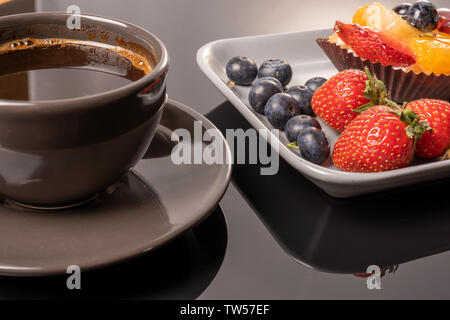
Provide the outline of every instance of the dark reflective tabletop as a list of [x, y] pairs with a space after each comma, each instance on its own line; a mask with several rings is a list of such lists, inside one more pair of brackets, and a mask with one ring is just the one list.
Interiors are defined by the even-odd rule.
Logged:
[[0, 299], [65, 299], [72, 298], [93, 299], [98, 298], [143, 299], [197, 299], [214, 278], [221, 265], [226, 250], [227, 238], [226, 225], [222, 211], [219, 206], [209, 217], [198, 226], [187, 232], [177, 239], [147, 255], [111, 267], [82, 273], [81, 278], [81, 290], [68, 290], [66, 284], [67, 276], [43, 277], [0, 277]]
[[[450, 180], [388, 192], [347, 199], [339, 199], [328, 196], [301, 175], [286, 162], [280, 158], [280, 169], [277, 175], [269, 176], [260, 176], [261, 165], [234, 165], [233, 181], [243, 195], [254, 206], [255, 212], [286, 252], [300, 263], [325, 272], [348, 273], [362, 273], [371, 265], [378, 265], [383, 269], [406, 262], [446, 251], [450, 248], [450, 200], [446, 195], [450, 186]], [[225, 133], [225, 129], [234, 128], [250, 129], [250, 124], [228, 103], [224, 103], [207, 115]]]
[[[39, 297], [68, 297], [179, 298], [224, 299], [347, 299], [450, 298], [450, 216], [449, 181], [345, 200], [334, 199], [324, 194], [282, 160], [277, 176], [259, 176], [260, 165], [235, 165], [233, 181], [216, 211], [203, 223], [174, 242], [149, 255], [117, 266], [86, 274], [81, 292], [68, 292], [65, 288], [65, 277], [32, 279], [26, 278], [0, 278], [0, 298]], [[83, 12], [123, 19], [152, 31], [164, 41], [172, 58], [168, 90], [169, 96], [205, 114], [222, 130], [229, 128], [249, 128], [249, 124], [218, 92], [197, 67], [195, 57], [197, 49], [209, 41], [230, 37], [326, 28], [337, 18], [349, 21], [355, 8], [369, 2], [363, 0], [321, 1], [321, 14], [317, 16], [317, 1], [278, 0], [276, 8], [270, 0], [189, 1], [171, 0], [107, 0], [14, 0], [0, 15], [23, 11], [65, 11], [70, 4], [78, 4]], [[374, 264], [388, 268], [381, 280], [381, 290], [367, 290], [365, 278], [354, 276]], [[434, 0], [438, 6], [448, 5], [448, 0]], [[399, 1], [387, 0], [383, 4], [392, 7]], [[235, 7], [232, 18], [227, 14]]]
[[[253, 255], [256, 270], [258, 261], [264, 261], [278, 272], [276, 278], [284, 282], [290, 279], [299, 284], [299, 288], [293, 291], [295, 298], [446, 298], [450, 295], [450, 278], [446, 271], [450, 265], [450, 236], [450, 200], [447, 195], [450, 187], [449, 180], [347, 199], [339, 199], [328, 196], [301, 175], [286, 162], [280, 158], [280, 170], [275, 176], [264, 176], [260, 175], [261, 164], [234, 165], [233, 183], [284, 253], [299, 265], [297, 272], [283, 273], [282, 261], [272, 261], [268, 257], [271, 253], [268, 249], [264, 258]], [[250, 124], [226, 101], [207, 115], [225, 135], [225, 129], [250, 129]], [[366, 288], [366, 270], [371, 265], [381, 266], [383, 289], [376, 293]], [[306, 280], [307, 292], [301, 287], [306, 284], [299, 279]], [[253, 232], [249, 229], [247, 237], [252, 238]], [[268, 297], [277, 298], [277, 294], [269, 293]], [[256, 246], [264, 247], [264, 243], [259, 242]], [[248, 155], [248, 140], [246, 150]]]

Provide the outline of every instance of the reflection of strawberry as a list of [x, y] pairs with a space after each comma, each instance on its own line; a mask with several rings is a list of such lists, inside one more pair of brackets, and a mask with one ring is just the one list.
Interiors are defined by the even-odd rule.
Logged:
[[[391, 267], [386, 267], [382, 269], [381, 270], [381, 277], [385, 276], [387, 272], [390, 273], [395, 274], [399, 267], [400, 266], [396, 265]], [[372, 274], [373, 276], [374, 272], [370, 273], [364, 272], [360, 273], [358, 273], [352, 274], [356, 277], [361, 278], [369, 278]]]
[[416, 148], [416, 155], [423, 158], [436, 158], [442, 155], [450, 145], [450, 103], [444, 101], [432, 99], [423, 99], [411, 102], [406, 106], [411, 109], [419, 116], [421, 120], [427, 121], [432, 129], [432, 131], [424, 133], [422, 137], [417, 141]]
[[404, 67], [410, 66], [416, 63], [414, 58], [409, 49], [393, 38], [380, 32], [377, 32], [370, 28], [361, 26], [354, 24], [347, 24], [337, 21], [335, 25], [335, 31], [340, 38], [362, 59], [371, 61], [373, 63], [380, 63], [385, 66]]
[[420, 122], [419, 118], [412, 110], [408, 109], [403, 110], [386, 106], [374, 106], [361, 114], [354, 120], [350, 124], [338, 139], [333, 150], [333, 163], [341, 170], [352, 172], [378, 172], [391, 170], [406, 167], [411, 163], [414, 155], [414, 143], [428, 128], [427, 122]]

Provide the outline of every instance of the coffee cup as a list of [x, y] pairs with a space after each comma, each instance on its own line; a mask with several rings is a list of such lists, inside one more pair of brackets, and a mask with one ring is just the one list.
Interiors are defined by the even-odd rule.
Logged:
[[166, 92], [166, 83], [169, 61], [167, 50], [162, 42], [150, 32], [123, 21], [91, 15], [80, 15], [76, 17], [80, 22], [80, 28], [69, 28], [67, 21], [73, 18], [69, 13], [27, 13], [0, 17], [0, 48], [5, 48], [0, 54], [0, 70], [12, 72], [45, 68], [72, 67], [80, 68], [104, 65], [111, 69], [128, 69], [133, 81], [114, 89], [84, 96], [49, 100], [22, 100], [0, 99], [0, 197], [26, 206], [40, 208], [59, 208], [79, 204], [96, 197], [126, 174], [141, 158], [147, 150], [157, 129], [167, 97]]

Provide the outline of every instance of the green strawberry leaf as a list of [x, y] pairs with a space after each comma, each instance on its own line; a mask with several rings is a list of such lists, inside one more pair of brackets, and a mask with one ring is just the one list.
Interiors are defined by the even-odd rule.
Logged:
[[292, 142], [292, 143], [285, 145], [289, 148], [293, 148], [291, 149], [299, 150], [299, 148], [296, 144], [296, 142]]
[[357, 108], [351, 111], [354, 111], [352, 112], [362, 113], [366, 111], [376, 105], [372, 101], [368, 103]]
[[432, 131], [432, 129], [427, 121], [421, 121], [420, 117], [412, 110], [408, 108], [404, 108], [401, 112], [400, 116], [400, 120], [407, 124], [406, 133], [409, 138], [414, 139], [415, 143], [426, 131]]
[[390, 96], [383, 81], [379, 80], [376, 76], [371, 73], [368, 67], [365, 67], [365, 71], [367, 75], [368, 79], [366, 82], [366, 87], [364, 91], [364, 95], [370, 102], [352, 111], [359, 113], [362, 113], [367, 110], [374, 106], [379, 105], [389, 106], [394, 109], [398, 110], [402, 109], [396, 103], [390, 100]]

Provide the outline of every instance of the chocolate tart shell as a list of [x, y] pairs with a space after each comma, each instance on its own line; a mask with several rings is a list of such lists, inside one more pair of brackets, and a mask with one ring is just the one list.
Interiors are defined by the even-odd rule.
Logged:
[[373, 63], [367, 60], [363, 60], [344, 49], [328, 41], [328, 39], [316, 39], [318, 44], [329, 58], [336, 68], [340, 71], [347, 69], [359, 69], [364, 70], [365, 66], [369, 67], [370, 71], [386, 84], [387, 89], [391, 94], [392, 100], [400, 103], [424, 98], [431, 98], [450, 101], [450, 76], [442, 75], [438, 76], [434, 74], [428, 75], [423, 73], [417, 74], [412, 71], [408, 72], [388, 66], [384, 66], [379, 63]]

